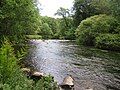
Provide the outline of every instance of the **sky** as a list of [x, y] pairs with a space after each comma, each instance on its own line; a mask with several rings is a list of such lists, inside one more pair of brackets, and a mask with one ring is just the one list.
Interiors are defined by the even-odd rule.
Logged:
[[73, 7], [73, 1], [75, 0], [39, 0], [39, 3], [41, 3], [41, 6], [42, 10], [40, 12], [42, 16], [56, 17], [58, 16], [54, 16], [54, 15], [60, 7], [71, 9], [72, 5]]

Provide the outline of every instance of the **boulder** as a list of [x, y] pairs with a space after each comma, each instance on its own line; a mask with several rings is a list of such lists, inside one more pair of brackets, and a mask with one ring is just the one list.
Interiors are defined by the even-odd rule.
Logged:
[[40, 77], [47, 76], [45, 74], [40, 72], [35, 71], [31, 73], [30, 78], [34, 80], [36, 82], [42, 78]]
[[62, 88], [70, 89], [74, 87], [74, 85], [73, 81], [74, 81], [72, 77], [70, 76], [66, 76], [63, 81], [61, 85], [59, 86]]

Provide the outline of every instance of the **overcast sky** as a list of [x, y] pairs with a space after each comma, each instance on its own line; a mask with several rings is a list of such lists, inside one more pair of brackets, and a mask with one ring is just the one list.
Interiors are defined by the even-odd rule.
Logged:
[[60, 7], [71, 9], [71, 8], [73, 4], [73, 1], [75, 0], [39, 0], [39, 2], [40, 2], [42, 6], [40, 7], [44, 10], [41, 10], [41, 14], [42, 16], [46, 16], [46, 15], [50, 17], [55, 17], [54, 14], [55, 12], [56, 14], [56, 12], [59, 8]]

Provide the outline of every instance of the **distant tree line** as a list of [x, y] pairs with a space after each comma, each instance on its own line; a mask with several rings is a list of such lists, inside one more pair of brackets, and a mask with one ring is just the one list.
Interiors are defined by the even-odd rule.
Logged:
[[[112, 34], [119, 34], [120, 28], [120, 17], [119, 19], [120, 13], [120, 0], [74, 0], [74, 3], [72, 8], [71, 9], [71, 10], [61, 7], [56, 11], [55, 15], [58, 15], [62, 17], [60, 18], [54, 18], [45, 16], [41, 16], [39, 13], [39, 10], [37, 6], [38, 3], [37, 0], [19, 0], [21, 1], [15, 0], [1, 0], [0, 5], [0, 37], [1, 43], [4, 36], [7, 36], [10, 40], [10, 41], [16, 44], [19, 44], [24, 43], [25, 39], [26, 41], [26, 35], [37, 35], [41, 36], [38, 38], [47, 39], [68, 39], [73, 40], [71, 39], [76, 39], [79, 44], [83, 44], [96, 46], [97, 47], [102, 48], [102, 46], [95, 45], [95, 37], [95, 35], [93, 39], [93, 35], [90, 33], [93, 33], [106, 34], [102, 32], [101, 28], [105, 30], [107, 26], [108, 31], [110, 31], [113, 33], [105, 33], [108, 34], [106, 35], [111, 34], [110, 37]], [[86, 40], [88, 35], [91, 37]], [[89, 23], [89, 25], [85, 24], [83, 23]], [[85, 33], [86, 37], [82, 37], [84, 36]], [[94, 41], [94, 42], [91, 42], [91, 40]], [[117, 35], [118, 38], [119, 35]], [[104, 23], [106, 24], [101, 24]], [[109, 21], [108, 19], [109, 17]], [[114, 21], [113, 19], [114, 17]], [[112, 22], [112, 26], [111, 24]], [[83, 28], [84, 26], [84, 30]]]
[[[61, 16], [61, 18], [56, 18], [58, 19], [47, 17], [42, 17], [42, 25], [43, 25], [44, 29], [41, 29], [41, 32], [47, 31], [46, 32], [46, 34], [44, 33], [39, 34], [43, 36], [43, 38], [45, 38], [44, 36], [46, 35], [48, 36], [47, 38], [62, 39], [68, 39], [73, 40], [71, 39], [76, 39], [79, 44], [87, 45], [89, 46], [93, 46], [104, 49], [116, 50], [120, 50], [120, 17], [119, 19], [120, 13], [120, 0], [74, 0], [74, 4], [71, 10], [60, 7], [55, 14]], [[43, 23], [47, 24], [49, 25], [44, 26], [45, 25]], [[74, 13], [71, 13], [72, 12]]]

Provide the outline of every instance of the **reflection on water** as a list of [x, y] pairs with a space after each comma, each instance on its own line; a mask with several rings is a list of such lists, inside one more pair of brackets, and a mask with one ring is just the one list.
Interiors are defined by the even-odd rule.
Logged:
[[38, 40], [32, 40], [31, 42], [30, 40], [30, 45], [33, 46], [29, 51], [29, 54], [27, 55], [28, 63], [34, 67], [34, 69], [38, 70], [38, 71], [53, 75], [58, 83], [61, 83], [64, 77], [69, 74], [73, 76], [75, 80], [75, 90], [85, 90], [85, 88], [94, 88], [94, 90], [120, 90], [120, 53], [116, 52], [109, 52], [105, 50], [101, 50], [89, 47], [80, 46], [76, 45], [74, 41], [62, 40], [44, 40], [46, 41]]

